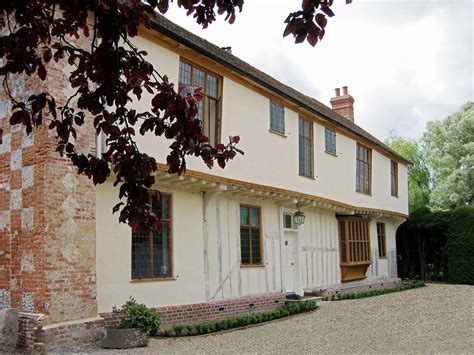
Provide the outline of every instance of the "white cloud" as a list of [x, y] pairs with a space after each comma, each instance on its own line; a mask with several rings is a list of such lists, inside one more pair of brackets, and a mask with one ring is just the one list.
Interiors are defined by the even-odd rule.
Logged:
[[293, 0], [260, 0], [246, 2], [242, 13], [238, 14], [236, 22], [232, 26], [220, 19], [204, 31], [181, 10], [174, 5], [166, 16], [178, 24], [220, 46], [231, 46], [235, 55], [291, 86], [327, 104], [336, 87], [348, 85], [349, 91], [355, 98], [355, 114], [357, 123], [381, 139], [388, 137], [391, 131], [398, 135], [413, 138], [421, 136], [427, 121], [441, 119], [460, 108], [465, 101], [473, 100], [473, 5], [471, 1], [386, 0], [355, 0], [348, 6], [341, 0], [335, 2], [334, 9], [336, 16], [330, 19], [325, 38], [314, 48], [307, 44], [295, 45], [290, 37], [283, 39], [284, 21], [289, 12], [298, 9], [300, 2]]

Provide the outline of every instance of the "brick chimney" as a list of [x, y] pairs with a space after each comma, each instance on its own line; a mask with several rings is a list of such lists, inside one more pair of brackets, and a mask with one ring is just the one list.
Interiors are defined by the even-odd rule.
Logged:
[[343, 92], [341, 96], [341, 92], [340, 88], [335, 88], [335, 97], [331, 98], [330, 102], [333, 110], [340, 114], [344, 116], [351, 121], [354, 122], [354, 106], [353, 108], [354, 98], [348, 94], [348, 87], [343, 85], [342, 90]]

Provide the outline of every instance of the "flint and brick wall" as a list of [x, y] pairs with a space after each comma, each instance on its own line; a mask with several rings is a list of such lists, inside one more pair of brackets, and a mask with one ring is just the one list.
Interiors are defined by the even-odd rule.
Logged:
[[[47, 324], [97, 316], [95, 262], [95, 191], [93, 183], [85, 177], [77, 175], [76, 170], [66, 158], [61, 158], [55, 150], [55, 134], [47, 128], [47, 123], [28, 136], [22, 125], [11, 126], [9, 122], [12, 112], [12, 104], [4, 91], [0, 89], [0, 126], [3, 130], [3, 142], [0, 146], [0, 307], [13, 307], [22, 312], [47, 314]], [[67, 81], [67, 72], [62, 67], [65, 63], [52, 63], [48, 72], [47, 80], [43, 82], [20, 75], [9, 75], [8, 80], [12, 94], [18, 101], [26, 101], [30, 95], [46, 91], [55, 96], [58, 107], [65, 103], [65, 99], [70, 93], [63, 87]], [[88, 124], [78, 129], [77, 147], [80, 152], [95, 154], [95, 137], [90, 120], [85, 120]]]

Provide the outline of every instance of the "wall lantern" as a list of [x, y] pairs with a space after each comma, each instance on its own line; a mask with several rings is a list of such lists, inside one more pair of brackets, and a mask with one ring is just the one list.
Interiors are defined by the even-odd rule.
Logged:
[[294, 223], [299, 226], [300, 225], [304, 224], [305, 220], [305, 216], [303, 212], [298, 208], [298, 210], [294, 213], [293, 220], [294, 218]]

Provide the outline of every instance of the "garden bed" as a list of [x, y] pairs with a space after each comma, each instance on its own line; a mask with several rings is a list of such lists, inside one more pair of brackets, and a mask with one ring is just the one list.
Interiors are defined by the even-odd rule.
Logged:
[[318, 306], [314, 300], [306, 300], [308, 301], [287, 302], [282, 309], [273, 311], [262, 312], [239, 316], [226, 318], [220, 320], [208, 321], [193, 325], [188, 325], [178, 324], [164, 331], [163, 336], [168, 337], [195, 336], [207, 334], [246, 327], [253, 325], [280, 319], [294, 315], [309, 312], [315, 310]]
[[351, 299], [356, 299], [377, 296], [390, 293], [403, 291], [421, 287], [425, 286], [425, 283], [422, 281], [417, 281], [410, 283], [403, 283], [394, 287], [376, 290], [372, 290], [357, 292], [351, 292], [332, 295], [323, 297], [322, 301], [335, 301]]

